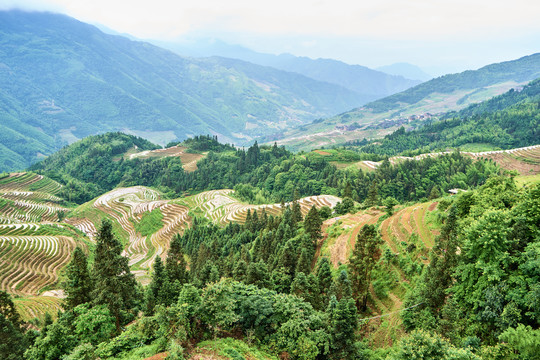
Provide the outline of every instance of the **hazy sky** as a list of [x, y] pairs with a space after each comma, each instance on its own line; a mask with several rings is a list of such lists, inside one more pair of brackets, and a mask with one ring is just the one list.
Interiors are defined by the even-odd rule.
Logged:
[[486, 64], [520, 57], [540, 51], [540, 0], [350, 0], [275, 0], [269, 1], [247, 0], [129, 0], [0, 0], [0, 8], [18, 8], [61, 12], [85, 22], [102, 24], [121, 33], [128, 33], [136, 37], [169, 40], [198, 35], [218, 38], [263, 52], [278, 53], [286, 52], [313, 57], [335, 58], [348, 62], [374, 67], [397, 62], [410, 62], [437, 73], [437, 68], [453, 71], [477, 68]]

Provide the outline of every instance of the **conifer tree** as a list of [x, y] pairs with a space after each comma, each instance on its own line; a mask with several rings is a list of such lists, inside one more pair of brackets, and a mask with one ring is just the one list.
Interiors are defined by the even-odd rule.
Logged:
[[165, 272], [168, 279], [171, 284], [178, 282], [180, 286], [188, 281], [188, 277], [187, 264], [184, 257], [184, 254], [181, 243], [181, 238], [179, 234], [173, 236], [167, 256], [165, 267]]
[[67, 280], [63, 283], [64, 290], [67, 296], [65, 302], [66, 310], [72, 309], [77, 306], [91, 301], [91, 293], [93, 289], [93, 284], [88, 267], [87, 258], [81, 248], [76, 247], [72, 255], [71, 263], [68, 264], [66, 274]]
[[266, 288], [270, 287], [271, 280], [267, 265], [262, 260], [256, 263], [254, 262], [250, 263], [247, 270], [246, 281], [247, 284], [253, 284], [257, 286], [262, 288]]
[[242, 282], [246, 280], [247, 270], [247, 265], [245, 261], [243, 260], [239, 260], [241, 261], [238, 261], [233, 271], [233, 276], [235, 280]]
[[367, 304], [367, 300], [371, 278], [371, 272], [374, 267], [379, 256], [379, 244], [382, 242], [374, 225], [365, 224], [358, 234], [356, 243], [349, 264], [353, 294], [360, 308], [365, 309]]
[[23, 332], [21, 326], [21, 319], [9, 294], [4, 291], [0, 291], [0, 358], [7, 360], [17, 360], [22, 359], [25, 351], [28, 346], [28, 341]]
[[324, 257], [319, 261], [317, 272], [317, 281], [320, 292], [321, 301], [325, 307], [328, 303], [330, 294], [330, 290], [332, 286], [333, 282], [332, 274], [328, 258]]
[[137, 295], [136, 282], [134, 276], [130, 271], [127, 258], [121, 255], [122, 251], [122, 247], [120, 243], [114, 236], [112, 232], [112, 225], [110, 221], [106, 219], [103, 220], [97, 236], [96, 252], [93, 270], [94, 288], [91, 294], [94, 305], [106, 305], [115, 319], [116, 330], [119, 334], [121, 325], [127, 320], [128, 313], [134, 310], [136, 303]]
[[317, 209], [314, 204], [306, 216], [304, 222], [304, 228], [307, 234], [309, 234], [315, 243], [321, 236], [321, 232], [322, 220]]
[[333, 359], [358, 359], [355, 348], [355, 333], [357, 329], [357, 311], [354, 300], [351, 298], [343, 298], [336, 304], [332, 301], [332, 313], [330, 317], [331, 321], [332, 346], [331, 357]]
[[345, 269], [340, 271], [340, 272], [337, 278], [333, 283], [330, 290], [330, 294], [335, 296], [339, 301], [343, 298], [347, 298], [352, 297], [352, 291], [351, 282]]
[[378, 192], [377, 185], [375, 181], [373, 181], [368, 190], [368, 195], [366, 200], [366, 204], [369, 208], [370, 207], [377, 205], [378, 201]]
[[311, 272], [311, 268], [312, 256], [310, 256], [310, 251], [304, 247], [301, 250], [300, 256], [299, 256], [296, 268], [296, 273], [301, 272], [305, 274], [309, 274]]
[[163, 287], [164, 283], [167, 279], [166, 278], [166, 273], [160, 256], [157, 256], [154, 261], [151, 282], [149, 286], [149, 290], [152, 294], [153, 299], [155, 299], [155, 304], [163, 304], [163, 299], [162, 298], [164, 294], [163, 291]]

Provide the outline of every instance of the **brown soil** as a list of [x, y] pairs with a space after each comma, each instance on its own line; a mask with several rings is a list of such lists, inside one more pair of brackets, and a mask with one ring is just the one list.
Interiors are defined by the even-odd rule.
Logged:
[[314, 150], [314, 152], [320, 155], [326, 156], [331, 155], [331, 153], [321, 150]]
[[503, 153], [498, 153], [494, 154], [487, 154], [482, 156], [482, 158], [494, 160], [498, 165], [504, 169], [509, 170], [513, 170], [517, 171], [522, 175], [533, 175], [540, 174], [540, 164], [536, 163], [536, 164], [523, 161], [518, 158], [517, 154], [513, 156], [514, 155]]
[[428, 210], [429, 211], [434, 211], [436, 208], [438, 204], [438, 202], [433, 202], [433, 203], [429, 205]]
[[[358, 233], [365, 224], [374, 224], [382, 214], [381, 212], [372, 212], [368, 213], [359, 213], [352, 215], [347, 215], [340, 218], [347, 223], [353, 223], [354, 229], [350, 232], [346, 232], [338, 237], [333, 245], [329, 247], [330, 255], [330, 260], [334, 267], [337, 267], [339, 263], [346, 263], [351, 252], [354, 247]], [[323, 231], [325, 231], [335, 220], [333, 221], [327, 221], [323, 226]]]
[[152, 356], [145, 359], [143, 360], [162, 360], [167, 358], [168, 354], [167, 352], [163, 352]]

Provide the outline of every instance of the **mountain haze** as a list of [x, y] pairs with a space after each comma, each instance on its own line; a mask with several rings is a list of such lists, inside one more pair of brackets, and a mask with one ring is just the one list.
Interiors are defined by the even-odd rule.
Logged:
[[418, 66], [407, 63], [394, 63], [394, 64], [378, 67], [376, 70], [384, 72], [392, 75], [396, 75], [411, 79], [415, 79], [425, 81], [432, 79], [433, 77], [425, 72]]
[[298, 74], [281, 71], [240, 61], [220, 58], [196, 59], [182, 57], [153, 45], [103, 33], [95, 27], [59, 14], [15, 11], [1, 11], [0, 16], [0, 79], [3, 85], [0, 92], [1, 123], [0, 170], [21, 169], [68, 143], [92, 134], [119, 130], [144, 137], [161, 144], [204, 132], [217, 135], [223, 140], [238, 143], [249, 141], [252, 137], [340, 112], [362, 103], [359, 94], [339, 86], [314, 80]]
[[183, 55], [201, 57], [217, 56], [238, 59], [265, 66], [269, 66], [281, 70], [298, 73], [317, 80], [332, 83], [346, 88], [360, 94], [361, 104], [405, 90], [420, 83], [422, 79], [418, 78], [410, 78], [381, 71], [374, 70], [364, 66], [347, 64], [343, 62], [331, 59], [313, 59], [306, 57], [300, 57], [289, 54], [276, 55], [257, 52], [239, 45], [232, 45], [216, 39], [201, 39], [197, 41], [181, 42], [174, 43], [153, 41], [154, 43]]

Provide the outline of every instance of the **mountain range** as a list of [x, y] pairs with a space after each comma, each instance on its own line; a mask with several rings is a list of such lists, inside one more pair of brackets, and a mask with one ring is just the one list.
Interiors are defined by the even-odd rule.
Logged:
[[16, 11], [1, 11], [0, 16], [0, 103], [1, 113], [0, 170], [21, 169], [65, 145], [88, 135], [110, 131], [122, 131], [142, 136], [160, 144], [202, 133], [217, 135], [221, 140], [240, 144], [271, 131], [301, 124], [347, 110], [366, 101], [360, 94], [340, 86], [312, 79], [302, 75], [253, 64], [242, 61], [215, 57], [202, 59], [186, 58], [150, 44], [104, 33], [95, 27], [60, 14]]
[[[408, 78], [400, 73], [404, 69], [398, 70], [393, 66], [388, 72], [374, 70], [360, 65], [352, 65], [333, 59], [313, 59], [306, 57], [299, 57], [287, 53], [278, 55], [260, 53], [239, 45], [232, 45], [217, 39], [200, 38], [195, 41], [159, 42], [154, 43], [182, 55], [198, 57], [206, 57], [217, 56], [238, 59], [253, 63], [303, 75], [318, 80], [342, 86], [361, 95], [361, 99], [365, 102], [371, 101], [402, 91], [430, 78], [425, 74], [419, 77]], [[417, 73], [412, 74], [422, 73], [421, 69], [417, 69]]]
[[425, 82], [399, 93], [394, 94], [324, 120], [318, 120], [309, 125], [305, 125], [279, 132], [267, 137], [262, 141], [277, 142], [292, 149], [303, 150], [364, 139], [374, 139], [384, 137], [402, 126], [413, 128], [421, 126], [427, 121], [433, 121], [448, 112], [460, 110], [472, 104], [484, 101], [513, 89], [520, 90], [530, 81], [540, 77], [540, 53], [510, 61], [488, 65], [479, 69], [455, 74], [450, 74]]

